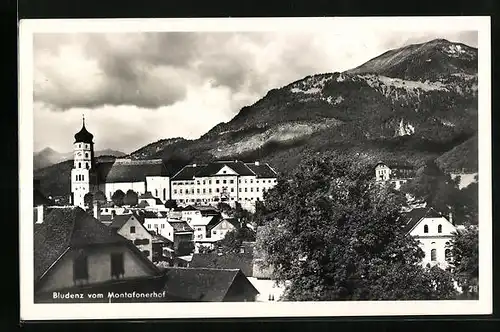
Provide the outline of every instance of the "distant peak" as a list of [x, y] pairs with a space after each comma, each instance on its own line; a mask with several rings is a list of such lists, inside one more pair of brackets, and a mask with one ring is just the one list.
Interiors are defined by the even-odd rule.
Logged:
[[47, 154], [50, 153], [55, 154], [59, 153], [50, 147], [47, 147], [43, 149], [38, 152], [40, 154]]

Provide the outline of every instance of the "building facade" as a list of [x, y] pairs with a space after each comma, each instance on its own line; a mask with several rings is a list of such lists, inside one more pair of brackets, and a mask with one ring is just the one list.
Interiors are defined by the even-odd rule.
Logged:
[[252, 163], [244, 163], [240, 161], [218, 161], [207, 164], [201, 165], [194, 164], [186, 166], [173, 176], [171, 180], [172, 199], [176, 201], [178, 205], [184, 206], [191, 204], [216, 205], [220, 203], [226, 203], [233, 207], [238, 203], [244, 208], [252, 211], [255, 207], [255, 202], [263, 200], [264, 193], [275, 186], [277, 182], [277, 174], [268, 164]]
[[447, 218], [433, 209], [428, 207], [424, 208], [417, 208], [405, 214], [406, 219], [406, 233], [418, 240], [421, 248], [424, 252], [425, 256], [422, 261], [423, 266], [429, 265], [432, 266], [436, 265], [444, 269], [448, 268], [451, 258], [451, 249], [450, 245], [452, 241], [454, 232], [458, 229], [452, 222], [451, 216]]
[[85, 128], [85, 121], [83, 121], [82, 129], [74, 136], [74, 159], [73, 168], [71, 172], [71, 195], [70, 200], [72, 205], [85, 208], [85, 195], [89, 193], [94, 194], [98, 192], [102, 192], [108, 201], [111, 201], [113, 194], [119, 190], [126, 194], [130, 189], [140, 195], [150, 192], [154, 197], [160, 199], [164, 204], [170, 197], [170, 176], [168, 171], [162, 160], [134, 160], [122, 158], [111, 161], [107, 161], [98, 163], [94, 155], [94, 148], [93, 135]]
[[400, 189], [402, 185], [406, 183], [413, 178], [415, 173], [413, 167], [408, 165], [388, 164], [380, 162], [375, 166], [375, 179], [376, 183], [384, 184], [388, 183], [393, 185], [396, 190]]

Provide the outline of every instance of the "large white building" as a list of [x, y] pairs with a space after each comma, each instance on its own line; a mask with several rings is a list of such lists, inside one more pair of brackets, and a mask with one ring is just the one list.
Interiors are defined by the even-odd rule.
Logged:
[[406, 220], [405, 229], [406, 233], [412, 236], [419, 241], [419, 245], [424, 252], [425, 256], [422, 261], [423, 266], [428, 264], [432, 266], [437, 265], [444, 269], [448, 266], [451, 259], [451, 249], [450, 245], [453, 237], [453, 233], [457, 231], [457, 227], [452, 223], [451, 216], [447, 218], [432, 208], [425, 207], [423, 208], [416, 208], [404, 214]]
[[254, 210], [256, 201], [262, 201], [264, 193], [275, 186], [277, 182], [277, 173], [266, 163], [262, 164], [258, 162], [250, 163], [246, 163], [239, 161], [218, 161], [200, 165], [194, 164], [186, 166], [171, 178], [171, 197], [180, 205], [198, 204], [209, 205], [216, 205], [222, 202], [234, 206], [236, 202], [240, 203], [242, 207], [250, 211]]
[[400, 189], [402, 185], [406, 183], [414, 177], [415, 172], [413, 167], [408, 165], [394, 164], [387, 164], [379, 161], [375, 167], [375, 181], [378, 183], [389, 183], [393, 185], [396, 190]]
[[84, 121], [81, 130], [75, 135], [74, 148], [74, 161], [73, 168], [71, 172], [71, 201], [73, 205], [83, 207], [85, 206], [84, 198], [87, 193], [96, 193], [100, 191], [105, 195], [108, 201], [117, 190], [122, 190], [125, 194], [129, 190], [133, 190], [139, 195], [151, 192], [153, 196], [164, 202], [170, 198], [170, 184], [168, 171], [162, 160], [141, 160], [119, 159], [109, 162], [105, 162], [97, 163], [94, 153], [94, 147], [93, 136], [85, 127]]

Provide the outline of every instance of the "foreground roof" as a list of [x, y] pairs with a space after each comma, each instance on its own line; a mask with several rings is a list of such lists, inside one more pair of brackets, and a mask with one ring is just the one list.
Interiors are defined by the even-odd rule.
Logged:
[[[220, 302], [224, 300], [230, 288], [238, 278], [246, 278], [239, 269], [216, 269], [194, 268], [174, 268], [170, 267], [165, 269], [166, 278], [165, 289], [170, 296], [191, 301], [214, 302]], [[248, 281], [248, 287], [252, 287], [257, 295], [259, 292]]]
[[128, 243], [128, 240], [119, 235], [112, 229], [106, 226], [94, 218], [78, 207], [65, 207], [52, 210], [34, 232], [34, 268], [35, 280], [39, 279], [48, 270], [50, 266], [70, 248], [82, 247], [89, 245], [105, 244]]
[[404, 230], [406, 232], [410, 232], [418, 223], [420, 221], [424, 218], [438, 218], [443, 216], [431, 207], [425, 207], [423, 208], [415, 208], [410, 211], [403, 214], [403, 219], [405, 223]]
[[189, 267], [198, 268], [230, 269], [237, 269], [242, 271], [245, 276], [249, 277], [253, 277], [253, 255], [249, 254], [228, 253], [220, 255], [217, 253], [210, 253], [204, 254], [198, 253], [193, 255], [192, 260]]

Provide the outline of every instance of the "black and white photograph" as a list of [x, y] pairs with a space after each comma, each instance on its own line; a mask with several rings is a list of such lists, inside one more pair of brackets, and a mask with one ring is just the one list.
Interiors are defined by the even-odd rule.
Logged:
[[70, 20], [22, 20], [20, 27], [20, 197], [21, 318], [52, 319], [223, 317], [486, 314], [492, 312], [491, 244], [490, 22], [488, 17], [417, 17], [367, 18], [212, 19]]

